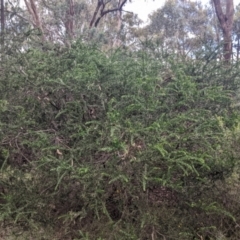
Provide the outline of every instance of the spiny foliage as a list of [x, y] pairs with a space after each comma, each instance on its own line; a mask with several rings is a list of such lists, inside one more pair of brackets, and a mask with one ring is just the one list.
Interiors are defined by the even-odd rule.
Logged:
[[[0, 185], [2, 189], [0, 210], [2, 220], [22, 225], [33, 226], [38, 223], [50, 225], [57, 228], [58, 224], [64, 226], [58, 239], [62, 239], [71, 235], [81, 239], [148, 239], [153, 235], [157, 240], [165, 235], [169, 239], [191, 239], [198, 236], [212, 237], [221, 231], [226, 237], [229, 233], [227, 228], [221, 228], [223, 222], [228, 226], [234, 226], [237, 213], [230, 203], [234, 202], [227, 190], [227, 184], [237, 173], [238, 166], [239, 116], [237, 108], [233, 108], [234, 95], [232, 89], [238, 83], [237, 66], [232, 69], [222, 69], [218, 62], [196, 62], [180, 59], [173, 55], [158, 52], [158, 48], [146, 46], [135, 53], [120, 49], [105, 54], [95, 46], [88, 46], [78, 42], [67, 49], [56, 46], [45, 51], [31, 49], [8, 59], [1, 71], [0, 92], [1, 96], [0, 107], [0, 136], [1, 166]], [[230, 236], [238, 238], [240, 233], [235, 232]], [[225, 196], [229, 198], [225, 205]]]

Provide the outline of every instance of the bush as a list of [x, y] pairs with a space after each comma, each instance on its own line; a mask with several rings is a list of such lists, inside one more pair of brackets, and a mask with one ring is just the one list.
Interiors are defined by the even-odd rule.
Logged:
[[[71, 236], [83, 239], [159, 239], [190, 239], [202, 237], [212, 239], [218, 235], [238, 239], [239, 233], [228, 230], [234, 229], [237, 213], [232, 203], [236, 197], [229, 188], [230, 182], [235, 181], [238, 173], [239, 113], [232, 105], [237, 98], [233, 91], [238, 82], [237, 65], [230, 70], [215, 62], [206, 63], [179, 59], [174, 56], [162, 55], [147, 48], [135, 52], [119, 49], [110, 53], [103, 53], [95, 46], [90, 46], [77, 42], [69, 49], [61, 48], [57, 46], [47, 51], [32, 50], [17, 55], [7, 61], [2, 73], [0, 89], [2, 98], [0, 103], [1, 145], [1, 170], [0, 185], [2, 190], [1, 205], [1, 220], [23, 226], [47, 225], [56, 228], [62, 226], [58, 240]], [[226, 85], [226, 76], [229, 80]]]

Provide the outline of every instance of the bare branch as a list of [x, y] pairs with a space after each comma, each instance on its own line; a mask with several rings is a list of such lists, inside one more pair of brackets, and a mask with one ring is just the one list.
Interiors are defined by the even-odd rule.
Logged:
[[[123, 6], [126, 4], [127, 0], [123, 0], [123, 1], [122, 3], [118, 2], [120, 3], [118, 7], [113, 9], [105, 10], [107, 11], [102, 11], [101, 14], [96, 21], [94, 25], [96, 27], [97, 27], [102, 17], [103, 17], [107, 14], [111, 12], [120, 11], [122, 11]], [[110, 2], [109, 0], [107, 3]]]

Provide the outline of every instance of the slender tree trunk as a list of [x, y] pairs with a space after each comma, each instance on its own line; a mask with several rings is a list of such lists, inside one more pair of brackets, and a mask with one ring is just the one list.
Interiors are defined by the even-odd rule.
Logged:
[[97, 15], [101, 6], [102, 6], [102, 2], [99, 0], [98, 1], [98, 2], [95, 10], [92, 18], [90, 23], [89, 28], [92, 28], [96, 20]]
[[4, 39], [5, 25], [5, 13], [4, 4], [4, 0], [1, 0], [1, 39], [2, 37], [1, 42], [1, 44], [4, 45]]
[[73, 0], [67, 0], [68, 10], [66, 12], [66, 20], [65, 24], [66, 32], [69, 38], [72, 39], [74, 34], [74, 9]]
[[122, 24], [122, 13], [123, 12], [119, 11], [117, 13], [117, 34], [115, 40], [114, 38], [113, 46], [115, 47], [119, 47], [121, 45], [121, 41], [120, 37]]
[[35, 27], [39, 29], [42, 35], [42, 40], [45, 41], [45, 36], [42, 23], [40, 19], [39, 12], [38, 13], [37, 7], [35, 1], [36, 0], [29, 0], [29, 3], [28, 0], [24, 0], [26, 6], [29, 12], [32, 17], [33, 21], [32, 22]]
[[[219, 29], [220, 30], [218, 26], [218, 20], [215, 14], [214, 19], [214, 27], [216, 36], [216, 40], [219, 47], [221, 43], [220, 38], [220, 33]], [[213, 1], [210, 2], [212, 3], [211, 6], [214, 13], [215, 9]], [[223, 53], [219, 54], [219, 59], [222, 60], [222, 54]]]
[[226, 2], [226, 13], [223, 13], [223, 9], [220, 0], [213, 0], [213, 1], [215, 8], [216, 13], [223, 33], [224, 46], [223, 53], [224, 59], [226, 63], [230, 63], [231, 58], [232, 54], [232, 37], [233, 23], [234, 9], [233, 0], [225, 0]]
[[232, 40], [231, 33], [227, 31], [227, 32], [224, 33], [224, 58], [226, 62], [229, 62], [231, 58], [232, 54]]
[[239, 60], [239, 56], [240, 44], [240, 37], [238, 34], [237, 39], [237, 62]]

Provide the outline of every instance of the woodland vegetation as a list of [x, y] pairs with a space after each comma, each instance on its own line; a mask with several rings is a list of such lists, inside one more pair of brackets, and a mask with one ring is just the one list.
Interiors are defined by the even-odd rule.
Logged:
[[98, 1], [82, 0], [24, 0], [24, 4], [16, 0], [1, 1], [0, 88], [0, 239], [31, 239], [136, 240], [178, 239], [183, 240], [213, 240], [240, 239], [240, 108], [240, 64], [239, 60], [240, 40], [240, 6], [236, 6], [234, 14], [231, 0], [226, 5], [216, 0], [206, 6], [194, 1], [167, 0], [165, 4], [150, 15], [150, 23], [143, 25], [137, 15], [123, 10], [127, 0]]

